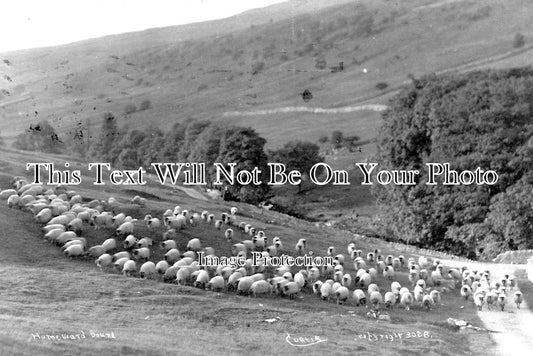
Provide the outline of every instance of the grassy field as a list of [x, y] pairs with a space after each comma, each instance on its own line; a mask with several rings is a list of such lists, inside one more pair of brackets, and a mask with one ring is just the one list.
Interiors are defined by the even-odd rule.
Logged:
[[[351, 301], [344, 305], [321, 301], [307, 289], [295, 300], [273, 296], [258, 298], [239, 296], [233, 293], [219, 293], [133, 277], [125, 277], [110, 269], [99, 270], [92, 260], [80, 258], [68, 259], [61, 253], [59, 248], [43, 239], [40, 228], [29, 212], [8, 208], [4, 202], [0, 206], [1, 235], [0, 264], [3, 272], [0, 277], [0, 353], [8, 355], [44, 354], [67, 355], [72, 354], [87, 355], [107, 353], [126, 354], [164, 354], [173, 353], [204, 354], [210, 352], [221, 354], [249, 353], [253, 354], [296, 353], [375, 354], [376, 350], [385, 355], [458, 355], [489, 354], [492, 343], [488, 334], [480, 332], [455, 332], [444, 325], [448, 317], [464, 319], [481, 326], [473, 304], [464, 302], [456, 291], [443, 294], [442, 304], [427, 312], [418, 306], [409, 311], [398, 309], [383, 312], [390, 314], [391, 321], [377, 320], [366, 315], [370, 309], [354, 306]], [[350, 233], [331, 228], [319, 228], [312, 224], [273, 212], [260, 213], [255, 207], [237, 203], [240, 218], [265, 231], [268, 236], [281, 236], [287, 254], [299, 238], [307, 237], [310, 249], [322, 255], [331, 244], [341, 253], [345, 253], [347, 244], [352, 241], [365, 252], [379, 247], [382, 253], [417, 257], [421, 251], [406, 246], [392, 245], [371, 238], [359, 238]], [[135, 192], [110, 187], [104, 191], [95, 189], [88, 181], [76, 188], [86, 199], [113, 195], [121, 202], [119, 210], [140, 219], [148, 212], [158, 217], [164, 210], [178, 204], [192, 211], [207, 210], [217, 214], [230, 208], [226, 204], [195, 200], [186, 196], [174, 196], [159, 187], [143, 187]], [[200, 238], [204, 246], [212, 246], [219, 254], [228, 253], [231, 244], [223, 239], [223, 233], [206, 224], [182, 230], [177, 241], [181, 250], [192, 236]], [[7, 188], [11, 177], [24, 171], [21, 162], [32, 161], [30, 157], [14, 151], [3, 151], [1, 163], [0, 187]], [[113, 229], [97, 230], [85, 225], [82, 234], [92, 246], [113, 235]], [[293, 346], [287, 342], [287, 333], [292, 343], [300, 337], [319, 337], [328, 341], [305, 347]], [[151, 236], [157, 244], [162, 238], [163, 229], [150, 233], [143, 224], [137, 224], [136, 236]], [[134, 207], [127, 202], [137, 192], [150, 196], [146, 208]], [[402, 332], [403, 339], [371, 341], [360, 335], [380, 338]], [[46, 335], [74, 335], [75, 340], [41, 340]], [[158, 246], [153, 246], [151, 260], [158, 261], [163, 256]], [[378, 283], [383, 290], [389, 289], [389, 281], [379, 276]], [[407, 283], [407, 274], [401, 270], [397, 279], [403, 284]], [[91, 333], [108, 333], [112, 338], [92, 338]], [[419, 332], [422, 337], [407, 337], [407, 333]], [[50, 161], [60, 157], [42, 157]], [[353, 272], [353, 266], [347, 265], [347, 269]], [[276, 319], [271, 324], [266, 319]]]

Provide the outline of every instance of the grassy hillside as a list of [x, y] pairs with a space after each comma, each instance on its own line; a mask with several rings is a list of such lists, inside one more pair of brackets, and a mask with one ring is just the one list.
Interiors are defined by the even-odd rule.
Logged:
[[[471, 1], [438, 2], [417, 0], [397, 2], [381, 0], [344, 4], [340, 1], [326, 3], [293, 1], [210, 23], [189, 25], [107, 37], [59, 47], [4, 53], [1, 61], [0, 131], [9, 141], [36, 119], [47, 119], [63, 135], [71, 134], [76, 124], [83, 126], [89, 137], [94, 134], [103, 112], [113, 111], [123, 125], [142, 128], [149, 123], [166, 129], [174, 122], [196, 117], [254, 126], [275, 148], [293, 137], [316, 139], [321, 133], [340, 129], [368, 140], [371, 152], [374, 129], [365, 127], [380, 125], [379, 115], [372, 111], [322, 115], [300, 114], [274, 114], [255, 116], [234, 116], [232, 112], [253, 111], [291, 106], [335, 108], [356, 105], [366, 102], [385, 104], [391, 92], [406, 81], [409, 73], [417, 76], [429, 72], [476, 66], [515, 64], [528, 58], [533, 6], [524, 0], [475, 2]], [[513, 52], [513, 37], [518, 32], [525, 34], [526, 46]], [[126, 105], [132, 104], [138, 109], [144, 100], [150, 100], [150, 109], [125, 114]], [[313, 99], [306, 104], [299, 95], [307, 88], [313, 93]], [[344, 70], [333, 74], [331, 69], [340, 62], [344, 62]], [[389, 85], [384, 89], [375, 88], [379, 82]]]
[[[268, 354], [281, 352], [315, 354], [331, 353], [373, 355], [377, 346], [383, 355], [411, 354], [466, 355], [475, 354], [482, 348], [490, 356], [493, 344], [486, 332], [455, 332], [444, 326], [448, 317], [465, 319], [481, 327], [472, 301], [465, 303], [456, 290], [444, 293], [442, 303], [429, 312], [417, 307], [409, 311], [399, 309], [389, 312], [392, 321], [381, 321], [365, 316], [370, 309], [355, 306], [350, 302], [344, 305], [321, 301], [307, 290], [294, 300], [272, 296], [257, 299], [224, 292], [219, 293], [132, 277], [125, 277], [110, 269], [99, 270], [91, 259], [67, 259], [57, 247], [44, 240], [39, 226], [29, 212], [8, 208], [3, 201], [0, 207], [1, 244], [0, 255], [1, 274], [0, 307], [0, 353], [16, 355], [29, 353], [67, 355], [75, 348], [80, 355], [108, 353], [162, 355], [171, 352], [202, 354], [206, 352]], [[422, 251], [399, 245], [390, 245], [375, 239], [357, 237], [339, 230], [319, 228], [311, 224], [273, 212], [259, 213], [254, 206], [238, 204], [239, 218], [264, 230], [268, 236], [280, 235], [288, 254], [298, 238], [307, 237], [310, 249], [323, 255], [330, 244], [343, 254], [349, 241], [354, 241], [364, 252], [379, 248], [382, 253], [418, 257]], [[230, 207], [214, 202], [196, 200], [184, 195], [172, 195], [160, 185], [143, 187], [135, 191], [117, 188], [92, 186], [90, 177], [83, 174], [84, 183], [75, 188], [85, 200], [115, 196], [120, 203], [117, 209], [140, 219], [147, 213], [159, 216], [164, 209], [180, 205], [192, 211], [208, 210], [218, 215]], [[223, 233], [208, 225], [187, 228], [179, 234], [178, 243], [182, 249], [190, 238], [197, 237], [221, 254], [229, 251], [230, 243], [222, 238]], [[7, 188], [12, 176], [26, 173], [22, 162], [35, 162], [33, 157], [14, 151], [2, 151], [0, 187]], [[358, 336], [367, 333], [379, 334], [418, 332], [432, 336], [391, 341], [369, 341]], [[113, 229], [96, 230], [86, 225], [82, 233], [92, 246], [113, 235]], [[320, 337], [329, 341], [302, 348], [289, 345], [286, 341], [287, 334], [294, 336]], [[78, 334], [84, 331], [85, 339], [50, 341], [39, 340], [35, 335]], [[136, 224], [136, 235], [153, 237], [156, 244], [161, 241], [161, 231], [149, 232], [143, 224]], [[134, 207], [128, 203], [133, 193], [148, 196], [147, 208]], [[91, 332], [113, 333], [114, 339], [97, 339], [89, 336]], [[67, 157], [45, 156], [41, 160], [62, 163]], [[383, 290], [389, 288], [390, 281], [380, 276], [377, 282]], [[151, 260], [158, 261], [163, 253], [154, 245]], [[399, 271], [397, 278], [402, 284], [408, 283], [406, 271]], [[272, 323], [264, 321], [273, 318], [278, 320]], [[75, 163], [72, 168], [84, 168]], [[347, 269], [352, 272], [353, 267], [347, 264]]]

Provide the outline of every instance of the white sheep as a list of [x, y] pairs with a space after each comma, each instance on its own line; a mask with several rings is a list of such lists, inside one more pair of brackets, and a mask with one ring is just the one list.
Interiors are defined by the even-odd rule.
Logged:
[[256, 297], [259, 295], [265, 294], [269, 294], [272, 292], [272, 288], [271, 284], [264, 280], [260, 280], [252, 283], [250, 287], [250, 292]]
[[145, 237], [137, 241], [137, 242], [135, 246], [138, 248], [147, 247], [152, 246], [153, 242], [151, 238]]
[[61, 224], [49, 224], [43, 227], [42, 228], [43, 233], [46, 234], [52, 230], [59, 229], [60, 229], [63, 231], [67, 230], [66, 229], [66, 226]]
[[383, 271], [383, 276], [390, 280], [391, 280], [394, 278], [395, 274], [394, 268], [391, 266], [387, 265]]
[[11, 195], [18, 195], [17, 191], [14, 189], [8, 189], [0, 191], [0, 200], [4, 200], [8, 199]]
[[140, 205], [138, 206], [145, 207], [146, 205], [146, 199], [141, 197], [137, 195], [131, 199], [131, 204]]
[[168, 250], [164, 256], [165, 260], [170, 264], [173, 264], [179, 260], [181, 256], [181, 254], [179, 250], [175, 248], [170, 248], [172, 249]]
[[156, 272], [156, 267], [153, 261], [148, 261], [142, 264], [139, 272], [141, 278], [146, 278], [149, 276], [154, 276]]
[[128, 235], [133, 234], [134, 230], [134, 223], [131, 221], [127, 222], [125, 222], [120, 225], [116, 230], [116, 235], [120, 236], [124, 236]]
[[366, 296], [363, 290], [361, 289], [357, 289], [353, 291], [353, 299], [355, 300], [356, 306], [358, 306], [362, 305], [366, 306]]
[[137, 270], [137, 266], [135, 261], [133, 260], [126, 260], [122, 268], [122, 271], [125, 276], [130, 276], [134, 274]]
[[177, 278], [177, 274], [178, 270], [182, 267], [175, 266], [171, 266], [164, 272], [163, 279], [166, 282], [176, 282]]
[[113, 264], [114, 267], [116, 271], [122, 272], [123, 268], [125, 263], [131, 259], [127, 257], [122, 257], [120, 258], [115, 260], [115, 261]]
[[75, 232], [69, 231], [65, 231], [55, 238], [54, 242], [59, 245], [62, 245], [71, 240], [76, 238], [77, 236]]
[[158, 274], [165, 274], [169, 267], [168, 261], [162, 260], [158, 262], [155, 267]]
[[426, 310], [426, 311], [430, 312], [429, 311], [434, 304], [434, 301], [432, 297], [431, 299], [431, 296], [427, 294], [426, 293], [423, 297], [422, 304]]
[[249, 294], [251, 285], [253, 284], [254, 280], [249, 276], [244, 276], [246, 277], [242, 277], [238, 282], [237, 286], [237, 290], [238, 294], [245, 294], [245, 295]]
[[41, 210], [35, 216], [35, 221], [36, 219], [37, 223], [44, 224], [48, 223], [52, 218], [52, 213], [51, 209], [47, 208], [45, 208]]
[[330, 297], [332, 293], [332, 285], [328, 283], [323, 283], [320, 288], [320, 292], [322, 300], [327, 301]]
[[159, 219], [157, 218], [152, 218], [151, 215], [146, 215], [144, 219], [146, 222], [149, 230], [153, 230], [158, 229], [161, 225], [161, 223]]
[[520, 309], [520, 305], [523, 301], [523, 295], [521, 291], [515, 291], [514, 296], [514, 301], [516, 305], [517, 309]]
[[103, 246], [101, 245], [95, 245], [88, 249], [87, 254], [88, 255], [92, 257], [97, 258], [105, 254], [106, 252]]
[[118, 261], [120, 259], [124, 258], [131, 259], [131, 254], [129, 252], [125, 251], [120, 251], [122, 252], [118, 252], [113, 255], [113, 261]]
[[290, 299], [294, 299], [295, 296], [299, 293], [301, 289], [299, 285], [295, 282], [288, 282], [283, 288], [283, 294], [289, 296]]
[[347, 287], [343, 286], [340, 286], [335, 292], [335, 293], [337, 300], [337, 304], [344, 304], [348, 299], [349, 295], [349, 291]]
[[143, 248], [140, 248], [133, 250], [133, 256], [134, 258], [139, 260], [143, 259], [148, 260], [150, 257], [150, 249], [146, 247], [141, 247]]
[[214, 277], [210, 279], [207, 285], [207, 288], [212, 290], [213, 291], [222, 291], [225, 287], [225, 283], [223, 277], [219, 276], [214, 276]]
[[231, 241], [234, 235], [233, 229], [229, 228], [227, 229], [226, 229], [225, 233], [225, 237], [227, 241]]
[[109, 254], [101, 254], [95, 261], [96, 265], [101, 269], [104, 267], [110, 266], [112, 264], [113, 256], [112, 256]]
[[176, 281], [178, 285], [185, 285], [188, 281], [191, 273], [189, 269], [184, 266], [182, 266], [177, 272], [176, 277]]
[[113, 250], [117, 248], [117, 244], [115, 239], [111, 238], [107, 239], [102, 243], [102, 246], [106, 252]]
[[64, 229], [59, 228], [53, 229], [47, 232], [44, 236], [44, 238], [51, 241], [55, 241], [61, 234], [65, 232], [64, 227], [62, 228]]
[[371, 291], [373, 292], [369, 293], [369, 300], [375, 309], [378, 309], [380, 304], [383, 302], [383, 298], [380, 292], [378, 291]]
[[20, 199], [19, 195], [15, 194], [8, 196], [8, 198], [7, 203], [9, 208], [19, 207]]
[[295, 250], [298, 255], [304, 255], [306, 251], [306, 239], [302, 239], [304, 238], [301, 239], [300, 238], [295, 247]]
[[112, 217], [112, 223], [114, 227], [118, 227], [119, 226], [123, 223], [125, 222], [126, 215], [124, 213], [120, 213]]
[[166, 253], [167, 252], [172, 249], [177, 249], [177, 245], [176, 241], [172, 240], [164, 240], [166, 241], [162, 241], [160, 245], [162, 250], [163, 249]]
[[472, 295], [472, 291], [470, 286], [468, 285], [463, 285], [460, 290], [460, 292], [461, 296], [465, 298], [465, 300], [469, 300], [467, 299]]
[[393, 292], [389, 291], [385, 293], [384, 298], [384, 303], [387, 309], [393, 309], [394, 305], [396, 301], [396, 296]]
[[66, 243], [61, 247], [61, 251], [63, 251], [63, 252], [69, 247], [76, 244], [81, 245], [85, 248], [87, 243], [87, 242], [85, 238], [77, 238], [73, 240], [71, 240]]
[[198, 238], [194, 238], [189, 241], [187, 245], [187, 250], [194, 251], [199, 251], [202, 249], [200, 240]]
[[408, 291], [401, 293], [400, 298], [400, 305], [404, 307], [406, 310], [410, 310], [410, 308], [414, 303], [414, 298], [412, 294]]
[[68, 248], [64, 250], [64, 252], [67, 256], [72, 258], [73, 257], [83, 256], [85, 252], [84, 250], [84, 246], [79, 244], [75, 244], [68, 247]]
[[138, 240], [136, 239], [134, 235], [130, 234], [125, 238], [125, 239], [123, 242], [123, 247], [126, 249], [130, 249], [134, 248]]

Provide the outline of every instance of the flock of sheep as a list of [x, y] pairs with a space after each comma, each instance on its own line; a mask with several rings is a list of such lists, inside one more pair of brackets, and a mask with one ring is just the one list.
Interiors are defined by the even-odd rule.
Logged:
[[[161, 279], [166, 282], [218, 291], [233, 291], [245, 295], [277, 295], [293, 298], [306, 291], [326, 301], [334, 301], [339, 304], [351, 303], [357, 306], [365, 306], [408, 309], [412, 307], [429, 310], [441, 304], [441, 295], [460, 287], [460, 294], [466, 299], [472, 298], [479, 311], [485, 303], [490, 308], [497, 304], [503, 312], [509, 292], [513, 292], [514, 301], [519, 309], [522, 299], [521, 291], [514, 290], [516, 284], [513, 277], [491, 281], [489, 271], [470, 271], [465, 267], [458, 269], [447, 267], [438, 260], [422, 256], [417, 259], [400, 256], [382, 256], [378, 249], [364, 253], [352, 242], [346, 248], [347, 255], [336, 252], [333, 246], [323, 252], [333, 260], [331, 264], [294, 267], [287, 265], [273, 265], [267, 262], [282, 254], [305, 255], [308, 251], [307, 241], [301, 238], [293, 248], [285, 249], [280, 237], [273, 237], [270, 243], [265, 231], [260, 231], [245, 222], [237, 222], [237, 208], [233, 207], [218, 218], [207, 212], [191, 212], [178, 206], [165, 212], [160, 218], [147, 215], [141, 220], [112, 211], [121, 206], [112, 196], [105, 201], [94, 200], [86, 202], [80, 195], [61, 186], [49, 189], [42, 185], [28, 184], [23, 177], [14, 177], [12, 189], [0, 191], [0, 199], [7, 200], [9, 207], [23, 209], [33, 213], [35, 221], [43, 226], [44, 238], [60, 246], [68, 257], [92, 257], [99, 268], [113, 269], [126, 275]], [[232, 256], [217, 256], [213, 247], [203, 247], [200, 239], [194, 238], [187, 242], [186, 251], [178, 251], [182, 229], [193, 229], [201, 224], [212, 227], [213, 233], [231, 247]], [[85, 229], [114, 229], [114, 236], [98, 244], [91, 243], [91, 239], [81, 236]], [[198, 259], [199, 252], [206, 256], [221, 258], [241, 258], [242, 264], [202, 265]], [[161, 237], [157, 245], [152, 238], [136, 236], [136, 231], [142, 226]], [[164, 259], [157, 261], [151, 260], [155, 247], [164, 250]], [[136, 196], [130, 203], [146, 207], [146, 199]], [[251, 252], [260, 252], [262, 258], [255, 265], [250, 257]], [[247, 238], [240, 242], [237, 236]]]

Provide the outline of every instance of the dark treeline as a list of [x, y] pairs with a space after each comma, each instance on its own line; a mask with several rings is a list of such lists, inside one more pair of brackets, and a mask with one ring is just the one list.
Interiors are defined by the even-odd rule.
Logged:
[[206, 164], [207, 187], [211, 187], [215, 177], [214, 163], [222, 163], [229, 172], [228, 163], [236, 163], [235, 173], [244, 170], [252, 171], [256, 166], [261, 172], [261, 184], [257, 185], [252, 184], [242, 185], [235, 182], [218, 188], [224, 190], [224, 198], [243, 201], [256, 204], [272, 196], [270, 187], [265, 183], [269, 181], [267, 163], [274, 161], [286, 164], [288, 170], [296, 170], [307, 171], [313, 164], [324, 160], [319, 155], [319, 146], [306, 142], [292, 142], [277, 150], [265, 152], [266, 140], [255, 132], [252, 128], [233, 126], [207, 121], [195, 121], [177, 122], [166, 132], [152, 126], [141, 129], [118, 128], [116, 117], [111, 113], [104, 113], [99, 133], [93, 138], [89, 139], [86, 127], [66, 136], [63, 141], [59, 138], [54, 129], [47, 121], [42, 121], [18, 136], [13, 146], [19, 149], [59, 153], [68, 152], [73, 155], [95, 162], [108, 162], [116, 169], [136, 169], [143, 167], [151, 173], [151, 164], [158, 162], [197, 162]]
[[[386, 236], [425, 247], [435, 248], [475, 258], [490, 258], [505, 250], [526, 249], [533, 247], [533, 70], [529, 68], [477, 71], [469, 73], [437, 76], [432, 75], [417, 79], [392, 100], [390, 109], [383, 116], [385, 121], [380, 133], [377, 160], [381, 169], [417, 169], [421, 172], [417, 184], [412, 186], [375, 186], [374, 193], [383, 209], [382, 220]], [[500, 180], [494, 185], [426, 185], [428, 162], [449, 163], [452, 169], [459, 171], [480, 169], [497, 171]]]

